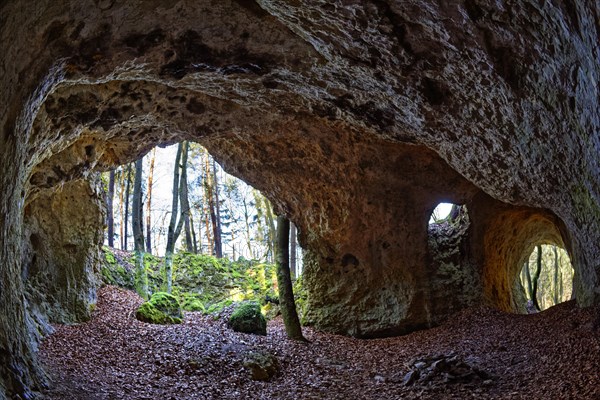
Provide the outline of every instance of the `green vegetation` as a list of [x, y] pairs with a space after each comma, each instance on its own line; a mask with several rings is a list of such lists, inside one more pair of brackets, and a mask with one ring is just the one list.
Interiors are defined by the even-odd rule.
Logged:
[[[172, 293], [179, 301], [183, 310], [188, 311], [197, 311], [209, 314], [217, 313], [224, 308], [237, 302], [254, 301], [269, 308], [266, 304], [266, 297], [277, 298], [275, 268], [272, 264], [267, 264], [241, 258], [235, 262], [210, 256], [183, 252], [175, 254], [173, 258], [173, 284]], [[105, 262], [101, 269], [102, 278], [104, 283], [119, 286], [130, 290], [134, 289], [135, 262], [133, 254], [120, 262], [110, 248], [104, 247]], [[145, 253], [144, 262], [148, 283], [149, 294], [166, 291], [166, 276], [163, 259]]]
[[244, 302], [238, 306], [229, 319], [228, 324], [234, 331], [253, 334], [266, 335], [266, 320], [261, 311], [260, 305], [256, 302]]
[[560, 303], [571, 299], [573, 288], [573, 281], [574, 271], [568, 253], [563, 249], [557, 246], [551, 245], [538, 245], [533, 250], [523, 267], [519, 277], [525, 296], [525, 301], [529, 300], [532, 311], [541, 311]]
[[183, 320], [183, 314], [178, 299], [173, 295], [163, 292], [158, 292], [153, 294], [149, 301], [146, 302], [141, 305], [136, 312], [136, 318], [140, 321], [157, 324], [180, 324]]
[[134, 289], [134, 277], [131, 270], [120, 264], [115, 256], [108, 247], [103, 247], [105, 259], [105, 263], [101, 268], [101, 274], [102, 280], [105, 284], [114, 285], [131, 290]]
[[305, 321], [304, 322], [304, 317], [306, 313], [307, 301], [307, 293], [306, 289], [303, 285], [303, 281], [302, 277], [298, 277], [293, 284], [293, 290], [297, 312], [300, 319], [301, 324], [304, 325]]

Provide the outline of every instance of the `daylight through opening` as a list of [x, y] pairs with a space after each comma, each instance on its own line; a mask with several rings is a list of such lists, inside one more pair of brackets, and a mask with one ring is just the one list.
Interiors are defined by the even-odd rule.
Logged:
[[572, 299], [574, 271], [568, 253], [561, 247], [554, 245], [543, 244], [535, 246], [533, 250], [525, 262], [521, 270], [519, 278], [525, 294], [526, 300], [526, 309], [528, 313], [533, 313], [545, 310], [557, 304]]
[[457, 218], [462, 214], [466, 213], [466, 206], [462, 205], [458, 205], [451, 203], [442, 202], [437, 205], [431, 214], [429, 221], [429, 224], [438, 224], [451, 221]]
[[[105, 258], [102, 274], [104, 282], [140, 291], [139, 265], [145, 265], [147, 281], [141, 291], [150, 294], [165, 291], [171, 292], [178, 297], [184, 310], [212, 313], [237, 301], [254, 300], [269, 308], [269, 299], [277, 299], [277, 281], [275, 276], [276, 230], [277, 218], [270, 202], [261, 192], [239, 179], [225, 172], [204, 147], [197, 143], [184, 141], [164, 148], [156, 147], [140, 159], [102, 174], [102, 179], [107, 195], [107, 217], [103, 249]], [[302, 271], [301, 252], [295, 226], [290, 223], [290, 271], [293, 279], [299, 277]]]

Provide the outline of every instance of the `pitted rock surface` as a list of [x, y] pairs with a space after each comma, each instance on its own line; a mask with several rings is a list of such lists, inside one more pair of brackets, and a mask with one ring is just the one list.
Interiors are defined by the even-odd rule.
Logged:
[[[431, 325], [447, 316], [433, 307], [427, 220], [438, 201], [467, 204], [472, 223], [464, 252], [457, 257], [475, 267], [474, 281], [481, 281], [480, 300], [504, 310], [515, 310], [514, 282], [520, 262], [536, 243], [553, 242], [568, 249], [576, 271], [576, 296], [581, 306], [599, 302], [600, 208], [599, 12], [595, 0], [501, 2], [482, 0], [440, 2], [427, 0], [359, 2], [213, 1], [142, 2], [110, 1], [10, 1], [0, 4], [0, 89], [2, 105], [0, 112], [0, 211], [3, 216], [0, 238], [0, 385], [6, 397], [27, 396], [41, 384], [27, 327], [33, 307], [24, 300], [30, 274], [23, 273], [27, 261], [34, 258], [30, 236], [53, 211], [38, 207], [34, 220], [26, 213], [44, 196], [94, 178], [94, 173], [138, 158], [155, 145], [187, 139], [202, 142], [226, 169], [262, 190], [298, 227], [307, 253], [308, 320], [321, 329], [367, 337], [396, 334]], [[70, 249], [69, 260], [83, 260], [77, 286], [87, 293], [94, 285], [90, 258], [99, 234], [87, 233]], [[91, 194], [78, 199], [82, 211], [94, 209], [93, 214], [69, 220], [71, 231], [85, 231], [102, 212], [94, 208], [98, 198]], [[64, 254], [54, 248], [68, 243], [57, 230], [48, 230], [43, 242], [46, 265], [58, 265]], [[63, 318], [82, 316], [59, 301]], [[86, 299], [65, 289], [57, 299]]]

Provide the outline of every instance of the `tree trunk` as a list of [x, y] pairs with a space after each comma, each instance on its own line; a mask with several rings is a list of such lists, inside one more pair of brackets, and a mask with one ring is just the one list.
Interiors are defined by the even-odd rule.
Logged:
[[135, 170], [134, 187], [132, 203], [132, 228], [133, 232], [136, 267], [135, 285], [137, 293], [144, 299], [148, 299], [148, 282], [144, 262], [144, 248], [143, 225], [143, 218], [142, 213], [143, 209], [142, 190], [143, 158], [135, 161]]
[[107, 226], [108, 246], [112, 248], [114, 245], [114, 215], [113, 204], [115, 185], [115, 171], [111, 170], [109, 174], [109, 179], [107, 195]]
[[563, 265], [562, 252], [559, 257], [559, 267], [560, 265], [559, 274], [559, 298], [562, 303], [564, 296], [564, 288]]
[[192, 250], [194, 254], [198, 254], [198, 246], [197, 237], [195, 229], [194, 221], [192, 211], [190, 208], [189, 219], [189, 220], [191, 231], [191, 233], [193, 245], [193, 250]]
[[120, 218], [119, 229], [121, 250], [124, 250], [125, 246], [124, 237], [124, 226], [123, 221], [125, 220], [124, 207], [124, 203], [125, 181], [125, 177], [123, 168], [120, 169], [119, 178], [120, 185], [119, 196], [119, 212]]
[[[213, 242], [210, 226], [211, 228], [210, 218], [210, 214], [208, 196], [206, 199], [207, 201], [206, 208], [204, 211], [204, 217], [205, 229], [207, 241], [207, 250], [208, 254], [213, 255], [214, 255], [214, 240]], [[205, 192], [205, 196], [206, 198], [206, 194]]]
[[256, 259], [263, 259], [268, 262], [268, 257], [270, 253], [268, 235], [263, 224], [266, 220], [263, 203], [263, 198], [259, 191], [253, 190], [252, 192], [254, 197], [257, 216], [256, 215], [257, 233], [257, 240], [266, 247], [266, 251], [260, 258], [256, 249]]
[[528, 258], [525, 263], [523, 268], [525, 273], [526, 282], [527, 296], [531, 299], [533, 288], [530, 270], [529, 259], [530, 258]]
[[153, 180], [153, 176], [155, 161], [156, 148], [154, 148], [151, 155], [148, 177], [148, 188], [147, 186], [148, 194], [146, 212], [146, 252], [152, 254], [152, 246], [151, 233], [152, 229], [151, 224], [151, 206], [152, 196]]
[[270, 202], [263, 195], [263, 199], [265, 208], [265, 219], [267, 227], [267, 231], [268, 247], [270, 250], [271, 255], [270, 262], [276, 260], [277, 256], [276, 234], [276, 230], [274, 221], [272, 208]]
[[189, 144], [186, 140], [183, 145], [181, 164], [181, 176], [180, 180], [179, 191], [181, 206], [181, 218], [182, 218], [185, 230], [185, 243], [186, 251], [193, 252], [193, 246], [190, 222], [190, 217], [189, 219], [190, 212], [188, 188], [187, 175], [187, 169], [189, 149]]
[[554, 272], [553, 297], [554, 305], [560, 303], [558, 279], [559, 273], [559, 268], [560, 268], [558, 260], [558, 252], [556, 246], [552, 246], [554, 255]]
[[289, 266], [289, 247], [290, 223], [288, 219], [283, 216], [277, 216], [277, 280], [279, 291], [279, 302], [286, 331], [288, 338], [295, 340], [306, 341], [302, 334], [301, 328], [295, 305]]
[[296, 226], [292, 223], [290, 223], [290, 271], [292, 280], [296, 280], [298, 276], [296, 257], [297, 237], [297, 233]]
[[243, 201], [244, 217], [246, 232], [246, 237], [245, 235], [247, 249], [250, 255], [250, 259], [255, 259], [252, 248], [251, 239], [250, 218], [248, 209], [248, 205], [245, 196], [244, 196], [242, 200]]
[[173, 175], [172, 198], [171, 214], [168, 228], [166, 249], [165, 254], [165, 268], [166, 290], [170, 294], [172, 290], [172, 261], [175, 244], [177, 237], [176, 237], [178, 210], [180, 172], [180, 163], [183, 147], [183, 143], [179, 143], [176, 155]]
[[219, 188], [217, 176], [217, 172], [216, 163], [213, 158], [213, 190], [215, 198], [214, 208], [215, 210], [216, 224], [212, 226], [214, 227], [215, 250], [215, 254], [218, 259], [223, 257], [222, 235], [221, 222], [220, 211]]
[[127, 179], [125, 194], [125, 208], [124, 219], [122, 222], [124, 226], [123, 250], [127, 252], [128, 246], [128, 228], [129, 210], [129, 206], [131, 179], [131, 164], [128, 164], [127, 169], [127, 176], [126, 181]]
[[208, 206], [208, 213], [209, 213], [212, 226], [212, 240], [213, 246], [211, 246], [213, 250], [212, 254], [219, 258], [223, 257], [222, 256], [221, 237], [220, 226], [217, 216], [217, 205], [215, 199], [216, 175], [211, 172], [209, 157], [208, 153], [205, 164], [205, 189]]
[[539, 312], [541, 309], [537, 298], [539, 279], [542, 269], [542, 250], [541, 245], [536, 246], [537, 252], [537, 268], [532, 278], [532, 300], [535, 307]]

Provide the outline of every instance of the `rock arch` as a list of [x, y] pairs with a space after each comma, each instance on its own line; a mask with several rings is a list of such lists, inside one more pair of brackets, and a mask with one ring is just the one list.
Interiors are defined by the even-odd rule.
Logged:
[[[427, 215], [442, 197], [467, 205], [473, 222], [462, 258], [482, 285], [458, 307], [483, 300], [507, 310], [511, 303], [508, 269], [534, 238], [544, 234], [562, 240], [571, 253], [577, 277], [577, 299], [583, 306], [598, 302], [600, 199], [599, 179], [600, 117], [597, 105], [599, 76], [597, 11], [592, 1], [578, 1], [574, 7], [524, 2], [507, 7], [484, 1], [447, 5], [425, 0], [418, 4], [358, 3], [353, 5], [306, 3], [301, 8], [282, 2], [191, 1], [134, 3], [121, 1], [30, 2], [14, 0], [0, 5], [0, 51], [2, 59], [0, 125], [0, 211], [4, 217], [0, 233], [0, 393], [25, 396], [41, 381], [34, 357], [35, 298], [24, 299], [29, 277], [45, 254], [46, 266], [83, 264], [88, 271], [93, 265], [94, 246], [64, 246], [62, 225], [74, 237], [103, 215], [90, 180], [94, 172], [138, 157], [152, 145], [184, 139], [200, 140], [229, 170], [264, 191], [300, 228], [303, 244], [308, 248], [309, 320], [321, 328], [365, 337], [400, 333], [435, 323], [446, 311], [434, 308], [427, 242]], [[87, 194], [86, 217], [73, 225], [68, 212], [49, 217], [52, 203], [61, 209], [78, 194]], [[56, 286], [41, 295], [52, 294], [63, 316], [81, 314], [69, 308], [73, 296]], [[496, 255], [492, 243], [502, 243], [503, 255]], [[94, 233], [75, 243], [94, 243]], [[82, 286], [93, 289], [93, 279]]]

